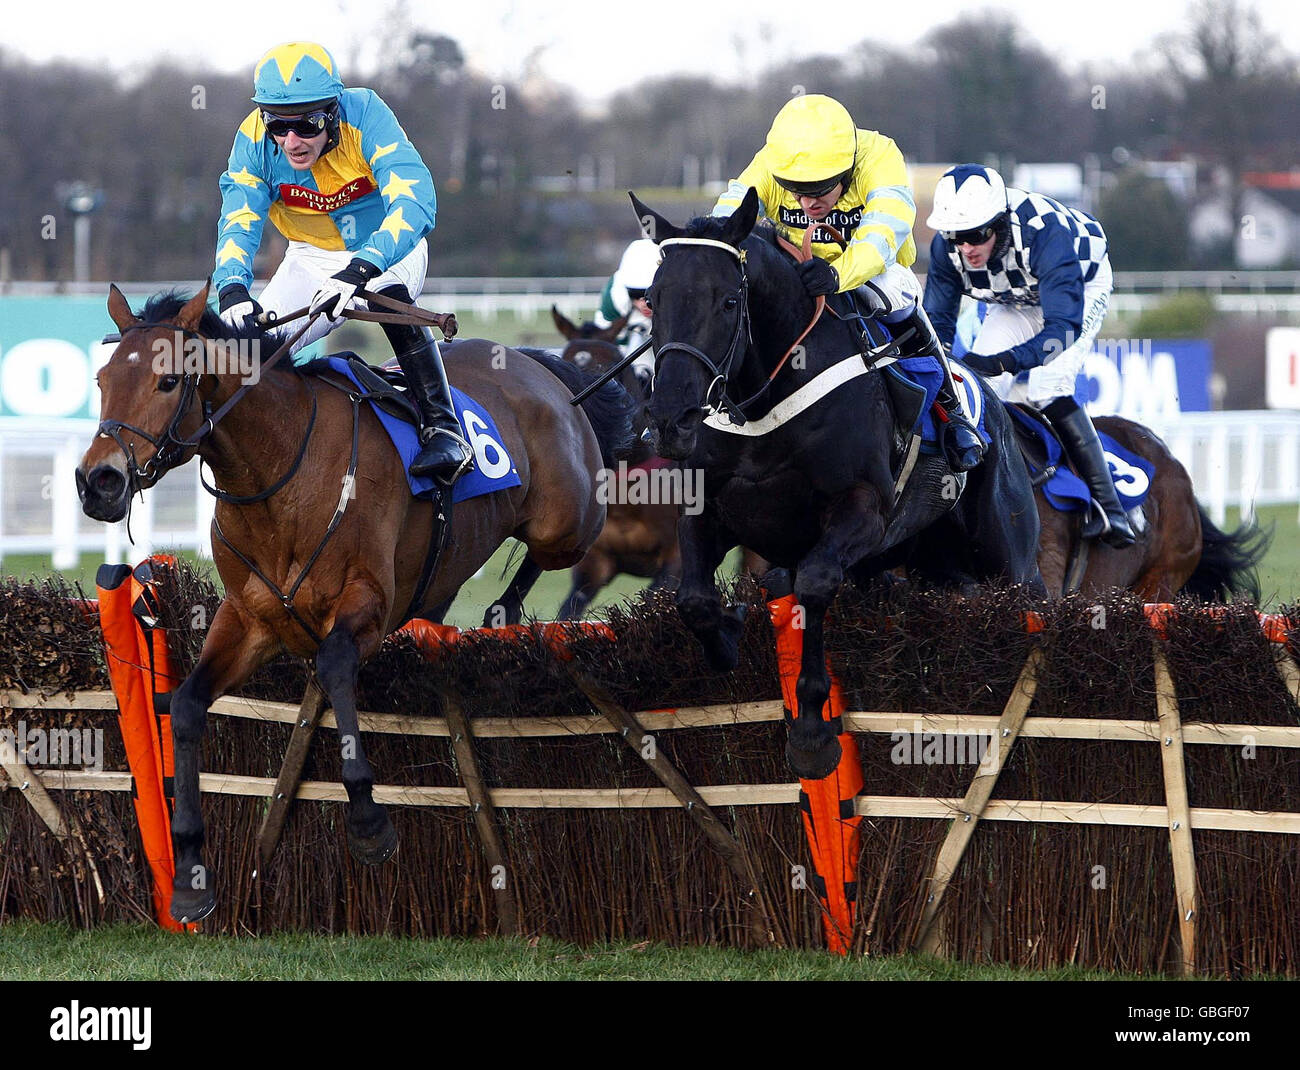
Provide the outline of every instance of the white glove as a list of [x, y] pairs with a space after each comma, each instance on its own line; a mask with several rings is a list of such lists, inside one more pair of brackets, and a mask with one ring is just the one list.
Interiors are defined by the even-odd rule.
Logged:
[[249, 295], [246, 287], [241, 284], [235, 284], [226, 288], [219, 300], [219, 315], [222, 321], [234, 331], [243, 331], [252, 318], [263, 313], [262, 306]]
[[361, 284], [341, 280], [336, 277], [327, 278], [310, 301], [309, 308], [310, 313], [324, 312], [331, 321], [340, 319], [343, 311], [354, 297]]
[[358, 290], [364, 288], [369, 281], [380, 274], [380, 269], [360, 258], [353, 258], [346, 267], [323, 282], [309, 304], [309, 313], [324, 312], [331, 321], [340, 320], [343, 311], [354, 298]]

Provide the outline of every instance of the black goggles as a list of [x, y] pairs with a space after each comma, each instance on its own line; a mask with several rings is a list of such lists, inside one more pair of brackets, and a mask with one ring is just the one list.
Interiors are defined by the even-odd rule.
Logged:
[[644, 299], [648, 290], [641, 288], [637, 288], [627, 287], [627, 291], [629, 298], [633, 301]]
[[267, 133], [275, 137], [283, 137], [292, 132], [304, 140], [314, 138], [326, 130], [330, 121], [336, 116], [336, 109], [313, 110], [305, 114], [288, 116], [280, 115], [263, 110], [261, 114]]
[[840, 175], [827, 180], [811, 182], [798, 182], [784, 179], [774, 176], [778, 184], [796, 197], [806, 197], [817, 198], [832, 192], [841, 182], [844, 176]]
[[991, 223], [982, 227], [973, 229], [954, 232], [944, 232], [944, 237], [956, 245], [979, 245], [985, 243], [995, 234], [996, 224]]

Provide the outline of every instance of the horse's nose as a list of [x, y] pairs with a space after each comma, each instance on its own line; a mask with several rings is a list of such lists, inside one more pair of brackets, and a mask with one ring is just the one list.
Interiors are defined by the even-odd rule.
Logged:
[[78, 494], [85, 513], [95, 519], [113, 522], [120, 519], [125, 512], [127, 481], [124, 473], [109, 464], [98, 464], [86, 475], [79, 466], [75, 474]]

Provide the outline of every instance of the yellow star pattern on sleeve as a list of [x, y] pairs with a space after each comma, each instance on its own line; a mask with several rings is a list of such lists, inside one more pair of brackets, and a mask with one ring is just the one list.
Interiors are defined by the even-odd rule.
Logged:
[[378, 229], [387, 232], [394, 242], [398, 242], [402, 230], [413, 231], [413, 227], [404, 221], [402, 208], [399, 206], [387, 215]]
[[395, 151], [399, 145], [396, 141], [388, 145], [377, 146], [374, 152], [368, 161], [372, 168], [373, 168], [377, 160]]
[[230, 172], [228, 173], [231, 180], [240, 185], [255, 187], [265, 184], [260, 177], [251, 173], [246, 167], [237, 172]]
[[251, 223], [259, 221], [262, 217], [252, 210], [246, 200], [242, 206], [225, 215], [224, 219], [228, 225], [238, 225], [246, 232], [250, 230]]
[[390, 176], [389, 180], [381, 192], [390, 204], [399, 197], [404, 196], [415, 198], [411, 191], [414, 186], [419, 184], [419, 180], [399, 178], [394, 171]]
[[234, 242], [232, 237], [222, 246], [217, 255], [217, 261], [218, 265], [223, 264], [233, 259], [237, 260], [242, 264], [247, 264], [247, 253]]

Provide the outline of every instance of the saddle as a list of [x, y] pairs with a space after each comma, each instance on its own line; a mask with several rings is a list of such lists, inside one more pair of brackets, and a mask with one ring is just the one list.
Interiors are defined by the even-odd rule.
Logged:
[[[418, 410], [406, 394], [405, 380], [394, 358], [381, 367], [372, 366], [354, 353], [338, 353], [331, 356], [344, 360], [363, 391], [363, 397], [390, 415], [419, 429], [420, 423]], [[306, 374], [322, 376], [333, 373], [326, 357], [320, 357], [298, 366], [298, 370]]]

